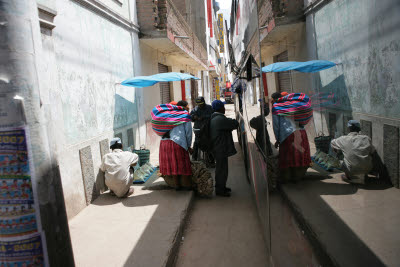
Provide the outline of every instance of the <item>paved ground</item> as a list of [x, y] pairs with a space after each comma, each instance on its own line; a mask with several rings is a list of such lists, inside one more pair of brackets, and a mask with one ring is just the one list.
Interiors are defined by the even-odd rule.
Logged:
[[341, 266], [400, 266], [400, 236], [397, 231], [400, 224], [400, 195], [398, 189], [373, 181], [364, 185], [351, 185], [342, 181], [339, 174], [335, 174], [329, 179], [314, 179], [295, 184], [285, 185], [283, 189], [289, 199], [314, 232], [319, 242], [331, 258]]
[[[134, 195], [122, 200], [111, 196], [107, 193], [101, 196], [69, 222], [76, 266], [81, 267], [142, 266], [165, 266], [168, 260], [172, 260], [174, 245], [180, 243], [176, 241], [183, 229], [183, 223], [193, 196], [193, 192], [169, 190], [145, 190], [143, 186], [135, 186], [136, 191]], [[155, 182], [146, 182], [162, 186], [164, 182], [159, 179]]]
[[[317, 240], [317, 248], [324, 250], [336, 265], [343, 266], [400, 266], [400, 236], [397, 232], [400, 221], [400, 197], [399, 190], [372, 178], [364, 185], [351, 185], [342, 181], [340, 177], [341, 173], [329, 173], [315, 165], [313, 169], [308, 169], [307, 180], [296, 184], [287, 184], [282, 187], [284, 193], [302, 220], [310, 230], [308, 232], [313, 240]], [[268, 130], [271, 138], [271, 142], [275, 141], [271, 125]], [[272, 241], [272, 251], [276, 250], [277, 239]], [[272, 231], [276, 231], [276, 225], [271, 225]], [[315, 153], [315, 147], [311, 146], [312, 155]], [[276, 215], [271, 222], [275, 221]]]
[[[250, 188], [245, 177], [243, 162], [239, 152], [235, 157], [230, 158], [231, 174], [228, 184], [233, 190], [233, 196], [229, 198], [198, 199], [193, 203], [193, 192], [178, 192], [166, 189], [165, 182], [155, 177], [146, 182], [145, 186], [135, 186], [135, 195], [125, 199], [119, 199], [111, 196], [107, 193], [103, 194], [69, 222], [76, 267], [108, 266], [170, 266], [175, 258], [180, 243], [189, 208], [192, 204], [194, 205], [193, 212], [177, 261], [177, 266], [265, 266], [267, 261], [267, 254]], [[153, 152], [152, 163], [156, 162], [158, 157]]]
[[[195, 199], [188, 224], [182, 240], [181, 236], [188, 209], [193, 200], [193, 192], [177, 192], [173, 190], [165, 190], [165, 184], [161, 179], [148, 181], [146, 185], [152, 187], [136, 186], [135, 196], [121, 200], [104, 193], [92, 204], [70, 221], [70, 228], [76, 266], [165, 266], [173, 261], [178, 244], [181, 245], [176, 261], [176, 266], [267, 266], [268, 256], [251, 191], [245, 176], [241, 152], [230, 158], [230, 177], [227, 184], [233, 189], [232, 198]], [[341, 181], [338, 174], [328, 175], [310, 170], [307, 181], [283, 186], [283, 192], [319, 245], [338, 266], [400, 266], [400, 235], [396, 234], [400, 219], [400, 195], [398, 189], [374, 182], [364, 185], [350, 185]], [[299, 228], [287, 206], [287, 202], [282, 200], [279, 193], [270, 195], [271, 209], [272, 252], [276, 266], [319, 266], [312, 249], [304, 236], [304, 232]]]
[[[222, 266], [238, 267], [247, 266], [255, 267], [260, 266], [266, 266], [268, 260], [267, 251], [262, 234], [254, 201], [252, 196], [251, 189], [246, 179], [243, 160], [241, 155], [240, 148], [236, 142], [236, 148], [239, 152], [234, 156], [229, 158], [229, 176], [227, 186], [232, 188], [232, 196], [229, 198], [219, 197], [215, 197], [211, 199], [196, 199], [190, 217], [179, 252], [176, 266], [181, 267], [185, 266], [196, 267], [211, 266], [215, 267]], [[237, 139], [235, 131], [233, 139]]]

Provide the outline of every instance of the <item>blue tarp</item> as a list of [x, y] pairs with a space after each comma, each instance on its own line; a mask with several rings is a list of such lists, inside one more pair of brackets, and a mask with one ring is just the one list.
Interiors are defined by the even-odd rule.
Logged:
[[285, 71], [294, 70], [301, 72], [305, 72], [310, 73], [317, 72], [336, 66], [337, 64], [333, 62], [324, 60], [311, 60], [313, 61], [301, 62], [290, 61], [286, 62], [279, 62], [271, 64], [262, 68], [263, 73], [264, 72], [281, 72]]
[[200, 79], [194, 76], [188, 74], [173, 72], [170, 72], [166, 73], [162, 73], [149, 76], [140, 76], [131, 78], [124, 81], [121, 84], [125, 86], [129, 86], [133, 87], [140, 88], [151, 86], [159, 82], [164, 82], [177, 81], [194, 79], [196, 80], [200, 80]]

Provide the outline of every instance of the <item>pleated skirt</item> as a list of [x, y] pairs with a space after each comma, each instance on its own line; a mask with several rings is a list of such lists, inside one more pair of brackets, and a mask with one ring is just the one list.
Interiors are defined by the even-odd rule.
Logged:
[[164, 175], [192, 175], [191, 163], [189, 153], [183, 148], [174, 142], [170, 140], [162, 140], [160, 143], [159, 157], [159, 161], [160, 173]]

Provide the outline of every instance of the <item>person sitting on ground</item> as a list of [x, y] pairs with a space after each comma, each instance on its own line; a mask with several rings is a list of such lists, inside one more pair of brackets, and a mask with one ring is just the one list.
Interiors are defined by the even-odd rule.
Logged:
[[214, 100], [212, 103], [212, 107], [214, 111], [211, 117], [210, 128], [210, 136], [212, 143], [212, 151], [216, 161], [215, 177], [215, 181], [216, 195], [221, 196], [229, 197], [230, 195], [231, 189], [226, 186], [228, 175], [228, 157], [235, 155], [237, 152], [235, 148], [232, 135], [232, 131], [238, 128], [239, 124], [236, 120], [229, 118], [225, 117], [225, 110], [224, 103], [219, 100]]
[[[193, 149], [193, 153], [192, 157], [194, 161], [198, 160], [199, 147], [198, 149], [199, 135], [200, 130], [205, 123], [208, 123], [214, 111], [213, 110], [211, 106], [211, 105], [206, 104], [205, 101], [204, 97], [197, 97], [196, 102], [197, 106], [192, 110], [190, 114], [194, 123], [193, 130], [195, 135], [195, 139]], [[208, 160], [209, 158], [210, 162], [214, 162], [214, 160], [211, 155], [208, 155]]]
[[[256, 141], [263, 151], [264, 150], [264, 146], [266, 142], [266, 154], [267, 156], [271, 156], [273, 152], [272, 151], [269, 134], [267, 128], [267, 123], [268, 123], [265, 118], [265, 117], [269, 115], [270, 111], [269, 105], [266, 103], [261, 99], [259, 99], [260, 102], [263, 101], [264, 112], [264, 116], [260, 115], [255, 117], [250, 120], [250, 126], [256, 130]], [[263, 120], [264, 122], [265, 128], [265, 132], [266, 136], [264, 138], [263, 125]]]
[[120, 138], [116, 137], [110, 141], [110, 149], [113, 151], [103, 156], [101, 167], [101, 171], [105, 172], [105, 183], [111, 191], [111, 194], [115, 194], [117, 197], [125, 197], [129, 196], [133, 194], [134, 190], [131, 186], [133, 182], [133, 170], [130, 168], [133, 167], [137, 164], [138, 160], [138, 155], [134, 153], [127, 151], [122, 150], [123, 146]]
[[346, 173], [342, 175], [342, 179], [347, 182], [352, 183], [352, 182], [359, 183], [364, 181], [364, 177], [370, 172], [373, 166], [372, 161], [372, 154], [374, 153], [375, 149], [372, 144], [371, 140], [368, 136], [360, 134], [361, 129], [359, 121], [354, 120], [350, 120], [347, 125], [349, 129], [350, 133], [348, 135], [342, 136], [331, 141], [331, 147], [336, 151], [341, 151], [344, 157], [342, 165], [342, 169]]
[[183, 115], [187, 116], [188, 121], [176, 126], [164, 134], [160, 142], [159, 157], [159, 161], [160, 173], [164, 176], [172, 176], [176, 190], [180, 190], [184, 189], [187, 190], [192, 189], [191, 177], [192, 173], [190, 158], [189, 153], [192, 153], [191, 145], [192, 141], [192, 125], [190, 119], [188, 101], [181, 100], [176, 105], [180, 111], [187, 111]]

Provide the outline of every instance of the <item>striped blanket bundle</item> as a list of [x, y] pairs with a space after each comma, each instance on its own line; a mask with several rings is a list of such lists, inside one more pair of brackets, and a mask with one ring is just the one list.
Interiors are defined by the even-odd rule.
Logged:
[[313, 115], [313, 111], [310, 98], [306, 94], [302, 93], [293, 93], [278, 99], [273, 105], [272, 113], [273, 115], [288, 116], [293, 116], [295, 121], [299, 123], [300, 126], [305, 126], [311, 119]]
[[183, 107], [169, 104], [161, 104], [154, 107], [151, 113], [152, 118], [151, 122], [152, 128], [157, 135], [162, 136], [167, 132], [179, 125], [187, 122], [191, 121], [191, 117], [187, 111]]

